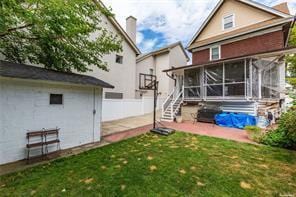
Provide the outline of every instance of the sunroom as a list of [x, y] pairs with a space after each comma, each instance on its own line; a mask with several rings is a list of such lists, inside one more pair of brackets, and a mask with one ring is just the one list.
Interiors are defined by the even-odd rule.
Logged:
[[283, 92], [281, 81], [285, 79], [285, 64], [282, 58], [269, 58], [263, 59], [246, 58], [242, 59], [219, 62], [187, 68], [184, 69], [183, 93], [183, 101], [251, 101], [266, 99], [273, 100], [278, 100]]

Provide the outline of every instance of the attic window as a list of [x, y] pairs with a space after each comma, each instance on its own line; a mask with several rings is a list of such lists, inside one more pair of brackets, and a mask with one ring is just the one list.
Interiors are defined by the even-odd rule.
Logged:
[[120, 55], [116, 55], [116, 63], [121, 64], [123, 63], [123, 56]]
[[234, 23], [235, 25], [234, 18], [234, 14], [230, 14], [232, 15], [228, 15], [224, 17], [223, 18], [223, 30], [229, 29], [234, 27], [235, 26]]

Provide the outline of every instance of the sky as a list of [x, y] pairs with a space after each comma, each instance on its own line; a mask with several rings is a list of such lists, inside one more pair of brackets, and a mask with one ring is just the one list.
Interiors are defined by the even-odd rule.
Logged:
[[[103, 2], [107, 7], [111, 7], [116, 19], [125, 30], [125, 18], [131, 15], [137, 18], [137, 45], [140, 49], [142, 53], [145, 53], [159, 48], [178, 41], [181, 41], [185, 47], [186, 47], [195, 33], [216, 5], [219, 0], [103, 0]], [[283, 2], [288, 2], [289, 8], [292, 14], [296, 14], [296, 0], [254, 0], [260, 3], [264, 4], [268, 6], [273, 6]]]

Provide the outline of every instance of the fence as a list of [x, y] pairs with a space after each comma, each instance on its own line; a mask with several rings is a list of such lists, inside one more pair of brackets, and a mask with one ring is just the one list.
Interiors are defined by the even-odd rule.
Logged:
[[[141, 99], [120, 99], [122, 100], [114, 99], [103, 99], [102, 110], [102, 121], [108, 121], [120, 119], [129, 117], [138, 116], [146, 114], [153, 112], [153, 97], [144, 97]], [[157, 109], [161, 109], [162, 103], [164, 102], [165, 98], [159, 98], [157, 104]]]

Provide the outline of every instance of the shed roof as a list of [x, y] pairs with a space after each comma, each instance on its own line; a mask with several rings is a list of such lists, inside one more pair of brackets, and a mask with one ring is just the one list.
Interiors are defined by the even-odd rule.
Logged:
[[105, 88], [113, 88], [115, 87], [101, 80], [94, 77], [79, 74], [62, 72], [47, 69], [39, 67], [22, 64], [5, 61], [0, 60], [0, 77], [17, 78], [21, 79], [36, 80], [49, 81], [67, 83], [83, 85], [90, 86], [99, 86]]

